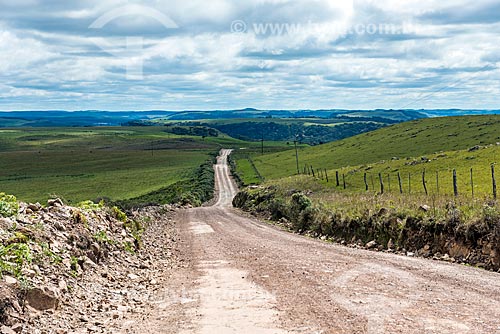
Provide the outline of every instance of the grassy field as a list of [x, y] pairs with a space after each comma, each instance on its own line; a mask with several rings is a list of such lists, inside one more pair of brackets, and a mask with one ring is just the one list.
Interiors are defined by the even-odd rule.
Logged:
[[[235, 149], [231, 155], [231, 159], [235, 164], [235, 170], [239, 177], [243, 182], [244, 185], [258, 184], [265, 180], [264, 176], [260, 174], [259, 169], [255, 166], [254, 159], [266, 156], [288, 150], [295, 145], [291, 142], [281, 143], [281, 146], [275, 142], [264, 142], [264, 147], [262, 148], [262, 143], [255, 145], [239, 149]], [[305, 148], [310, 146], [297, 144], [297, 148]]]
[[[102, 197], [120, 200], [138, 197], [165, 187], [173, 183], [190, 177], [195, 169], [209, 158], [209, 154], [218, 151], [221, 147], [250, 148], [261, 144], [255, 143], [248, 143], [226, 137], [182, 137], [166, 133], [162, 127], [114, 127], [112, 128], [38, 128], [0, 129], [0, 191], [16, 195], [20, 200], [45, 202], [49, 197], [58, 196], [71, 203]], [[282, 143], [273, 143], [274, 147], [284, 147]]]
[[[477, 145], [495, 144], [500, 141], [500, 116], [465, 116], [463, 117], [454, 117], [425, 119], [399, 124], [343, 140], [319, 146], [303, 148], [299, 149], [299, 163], [302, 169], [305, 165], [333, 170], [349, 166], [360, 166], [399, 158], [400, 164], [407, 158], [414, 158], [418, 160], [422, 157], [442, 152], [465, 150]], [[289, 150], [260, 156], [255, 153], [252, 158], [257, 168], [265, 179], [274, 179], [292, 175], [296, 173], [295, 150]], [[485, 168], [484, 164], [495, 162], [495, 151], [487, 151], [488, 157], [480, 158], [484, 160], [475, 160], [464, 154], [464, 158], [473, 159], [457, 166], [469, 168], [481, 163], [481, 169]], [[452, 158], [438, 160], [437, 164], [448, 162], [437, 168], [444, 169], [450, 168], [455, 162]], [[422, 166], [418, 165], [411, 171], [416, 173], [422, 171]], [[393, 170], [399, 168], [397, 163], [393, 166], [381, 166]]]
[[[421, 157], [398, 160], [381, 161], [376, 163], [359, 165], [327, 170], [328, 182], [324, 173], [316, 172], [317, 182], [324, 184], [327, 188], [334, 188], [338, 191], [353, 193], [357, 192], [362, 193], [366, 191], [365, 174], [369, 192], [376, 193], [381, 192], [380, 175], [384, 186], [384, 193], [399, 193], [402, 189], [403, 195], [414, 194], [426, 195], [423, 183], [425, 170], [425, 182], [428, 195], [454, 195], [453, 180], [453, 170], [456, 170], [459, 195], [463, 197], [483, 197], [492, 196], [492, 183], [491, 164], [497, 162], [500, 155], [500, 146], [493, 146], [489, 145], [473, 151], [465, 150], [444, 152]], [[336, 185], [336, 172], [339, 173], [339, 186]], [[401, 189], [398, 184], [401, 177]], [[498, 173], [500, 173], [500, 167], [497, 167]], [[344, 179], [346, 186], [344, 191]]]

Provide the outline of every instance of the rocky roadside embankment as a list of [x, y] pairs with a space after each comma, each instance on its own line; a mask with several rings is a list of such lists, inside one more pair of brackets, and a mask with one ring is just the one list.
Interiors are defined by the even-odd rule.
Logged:
[[180, 266], [175, 248], [176, 234], [172, 218], [178, 206], [148, 207], [126, 215], [117, 208], [109, 208], [89, 202], [73, 207], [64, 205], [60, 199], [49, 201], [47, 205], [19, 203], [18, 213], [8, 218], [0, 218], [0, 270], [2, 274], [0, 281], [0, 333], [10, 334], [15, 333], [116, 333], [126, 331], [128, 325], [141, 318], [154, 301], [155, 292], [176, 268]]
[[447, 209], [447, 219], [437, 220], [432, 217], [432, 213], [427, 205], [422, 205], [418, 211], [413, 214], [403, 214], [392, 208], [376, 208], [367, 211], [362, 215], [349, 216], [341, 212], [334, 212], [312, 202], [310, 198], [300, 191], [294, 190], [284, 193], [273, 186], [248, 188], [238, 193], [234, 200], [233, 205], [257, 216], [274, 222], [288, 230], [352, 247], [395, 253], [412, 257], [421, 257], [469, 265], [500, 272], [500, 214], [495, 205], [485, 204], [481, 216], [472, 221], [464, 219], [459, 209], [450, 204]]

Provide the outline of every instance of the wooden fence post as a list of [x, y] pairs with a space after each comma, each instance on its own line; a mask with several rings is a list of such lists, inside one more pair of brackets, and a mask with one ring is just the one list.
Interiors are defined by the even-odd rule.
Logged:
[[471, 168], [470, 171], [471, 188], [471, 190], [473, 200], [475, 196], [474, 183], [473, 172], [473, 168]]
[[401, 176], [399, 171], [398, 173], [398, 182], [399, 186], [400, 194], [403, 194], [403, 189]]
[[379, 173], [380, 189], [380, 193], [383, 194], [384, 194], [384, 185], [382, 175], [383, 174]]
[[390, 173], [388, 173], [388, 191], [391, 192], [391, 182]]
[[458, 192], [457, 175], [456, 169], [453, 169], [453, 184], [454, 196], [457, 197], [458, 197], [459, 193]]
[[344, 191], [346, 189], [346, 185], [345, 174], [342, 174], [343, 185]]
[[324, 171], [326, 178], [327, 183], [329, 183], [329, 180], [326, 168]]
[[314, 170], [312, 165], [310, 166], [312, 174], [314, 178], [316, 177], [315, 174]]
[[436, 171], [436, 187], [437, 193], [439, 196], [440, 192], [439, 179], [439, 171]]
[[367, 174], [365, 171], [364, 176], [364, 181], [365, 187], [365, 191], [368, 191], [369, 189], [369, 187], [367, 181]]
[[410, 195], [411, 193], [411, 173], [408, 173], [408, 191]]
[[339, 173], [340, 172], [336, 171], [336, 186], [339, 187], [340, 185], [339, 177]]
[[496, 201], [497, 198], [497, 187], [495, 175], [495, 164], [492, 164], [491, 167], [492, 178], [493, 190], [493, 196]]
[[426, 172], [424, 168], [422, 175], [422, 180], [424, 189], [426, 196], [428, 196], [428, 192], [426, 182]]

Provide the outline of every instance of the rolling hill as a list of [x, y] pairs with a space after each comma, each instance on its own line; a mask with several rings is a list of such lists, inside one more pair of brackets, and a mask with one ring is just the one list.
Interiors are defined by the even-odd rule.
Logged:
[[[466, 150], [475, 146], [484, 146], [500, 142], [500, 116], [493, 115], [485, 116], [467, 116], [423, 119], [399, 124], [339, 141], [313, 147], [299, 149], [299, 164], [301, 171], [305, 164], [311, 165], [315, 168], [324, 168], [331, 170], [349, 166], [357, 166], [367, 164], [371, 164], [385, 160], [401, 160], [409, 158], [416, 158], [440, 152]], [[294, 149], [282, 152], [264, 155], [253, 154], [252, 158], [256, 167], [264, 178], [271, 179], [294, 175], [297, 171]]]

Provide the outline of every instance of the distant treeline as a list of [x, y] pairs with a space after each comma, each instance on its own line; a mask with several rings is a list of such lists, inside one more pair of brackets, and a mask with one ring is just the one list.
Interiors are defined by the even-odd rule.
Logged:
[[212, 124], [211, 126], [220, 131], [232, 137], [237, 139], [254, 141], [263, 139], [267, 141], [292, 141], [296, 140], [301, 143], [315, 145], [342, 139], [366, 132], [375, 130], [385, 126], [386, 124], [371, 122], [352, 122], [352, 119], [349, 123], [344, 123], [333, 126], [313, 125], [306, 125], [298, 123], [287, 124], [271, 122], [249, 122], [222, 124]]

